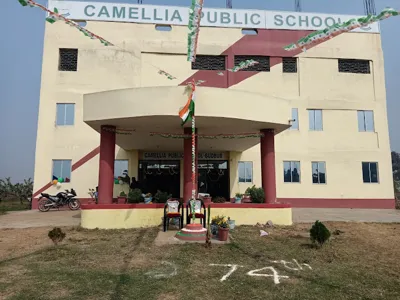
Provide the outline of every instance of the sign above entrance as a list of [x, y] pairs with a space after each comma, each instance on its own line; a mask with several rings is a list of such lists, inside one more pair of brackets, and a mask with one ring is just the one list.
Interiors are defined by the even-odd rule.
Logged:
[[[220, 9], [204, 8], [202, 13], [201, 26], [216, 27], [247, 28], [272, 29], [299, 30], [321, 30], [336, 23], [340, 23], [348, 20], [352, 18], [358, 18], [361, 16], [345, 15], [334, 15], [310, 13], [285, 12], [254, 10]], [[189, 8], [187, 7], [124, 4], [95, 2], [84, 2], [62, 1], [49, 0], [49, 9], [54, 10], [56, 7], [61, 14], [68, 14], [69, 18], [75, 20], [109, 21], [118, 22], [144, 23], [157, 24], [166, 24], [187, 26], [189, 19]], [[363, 28], [355, 29], [354, 32], [379, 33], [379, 24], [375, 23]]]
[[[141, 155], [141, 159], [146, 160], [178, 160], [183, 159], [183, 152], [142, 152]], [[222, 152], [199, 152], [198, 156], [198, 160], [225, 160], [228, 158], [227, 157], [226, 153]]]

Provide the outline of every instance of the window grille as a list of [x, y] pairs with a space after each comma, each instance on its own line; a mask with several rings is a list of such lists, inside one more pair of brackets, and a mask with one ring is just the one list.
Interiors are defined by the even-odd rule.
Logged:
[[297, 73], [297, 58], [285, 57], [283, 57], [282, 61], [283, 73]]
[[77, 71], [78, 55], [78, 49], [59, 49], [59, 71]]
[[226, 70], [226, 65], [225, 60], [226, 62], [225, 56], [221, 56], [201, 55], [197, 55], [196, 57], [196, 61], [192, 63], [192, 69], [195, 70]]
[[366, 60], [348, 59], [340, 59], [339, 58], [338, 63], [339, 72], [350, 73], [366, 74], [370, 74], [371, 73], [370, 68], [370, 61]]
[[270, 70], [270, 57], [268, 56], [255, 56], [239, 55], [234, 57], [234, 65], [236, 66], [240, 64], [242, 62], [248, 60], [254, 60], [258, 62], [258, 64], [249, 67], [241, 70], [239, 71], [252, 71], [265, 72], [269, 72]]

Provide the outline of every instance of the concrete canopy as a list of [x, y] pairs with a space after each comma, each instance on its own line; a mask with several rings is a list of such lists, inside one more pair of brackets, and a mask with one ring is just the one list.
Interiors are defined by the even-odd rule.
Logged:
[[[184, 94], [184, 86], [176, 87], [159, 87], [137, 88], [108, 91], [84, 95], [83, 112], [83, 121], [100, 133], [101, 125], [110, 125], [135, 131], [130, 135], [117, 135], [116, 144], [124, 149], [176, 151], [182, 149], [183, 141], [179, 139], [171, 139], [158, 136], [150, 136], [150, 132], [157, 132], [182, 134], [183, 131], [178, 113], [179, 109], [186, 103], [188, 96]], [[273, 129], [278, 133], [290, 127], [291, 108], [288, 101], [260, 94], [231, 89], [196, 87], [196, 125], [199, 134], [234, 134], [258, 132], [262, 129]], [[258, 144], [259, 138], [246, 138], [244, 139], [199, 139], [199, 151], [243, 151]], [[184, 127], [190, 127], [189, 123]]]

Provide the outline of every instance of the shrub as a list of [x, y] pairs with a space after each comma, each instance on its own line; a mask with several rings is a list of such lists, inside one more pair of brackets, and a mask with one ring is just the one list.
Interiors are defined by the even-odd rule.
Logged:
[[215, 197], [213, 200], [214, 203], [225, 203], [226, 201], [227, 200], [223, 197]]
[[310, 237], [313, 243], [315, 243], [321, 246], [327, 241], [328, 241], [331, 235], [330, 231], [327, 228], [323, 223], [318, 220], [317, 220], [310, 230]]
[[169, 194], [166, 192], [157, 191], [157, 192], [154, 197], [154, 202], [159, 203], [166, 203], [166, 201], [172, 197], [172, 194]]
[[250, 196], [253, 203], [264, 203], [265, 201], [265, 194], [263, 188], [258, 188], [253, 185], [253, 186], [246, 189], [245, 194], [247, 194]]
[[60, 228], [56, 227], [54, 229], [48, 232], [48, 236], [53, 242], [56, 245], [64, 239], [66, 235]]
[[122, 197], [127, 197], [126, 193], [123, 191], [121, 191], [119, 196]]
[[140, 189], [132, 189], [134, 190], [130, 190], [128, 196], [128, 203], [141, 203], [139, 202], [143, 201], [142, 192]]

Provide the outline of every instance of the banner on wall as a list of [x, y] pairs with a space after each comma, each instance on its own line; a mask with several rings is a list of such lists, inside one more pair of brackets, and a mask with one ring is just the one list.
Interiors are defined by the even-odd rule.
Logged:
[[[246, 28], [269, 29], [298, 30], [320, 30], [330, 26], [336, 23], [341, 23], [353, 18], [358, 18], [361, 16], [347, 15], [334, 15], [318, 13], [306, 13], [274, 11], [252, 10], [224, 9], [204, 8], [202, 13], [201, 26], [214, 27]], [[153, 5], [139, 5], [123, 3], [83, 2], [49, 0], [49, 9], [54, 10], [56, 7], [60, 13], [67, 15], [69, 19], [77, 20], [123, 22], [178, 25], [187, 26], [189, 19], [189, 7], [181, 7]], [[374, 23], [364, 27], [353, 30], [353, 32], [376, 33], [380, 33], [379, 23]]]
[[[140, 159], [145, 160], [178, 160], [183, 159], [183, 152], [141, 152]], [[228, 155], [224, 152], [199, 152], [198, 155], [198, 160], [227, 160]]]

